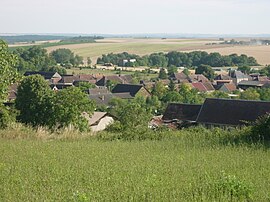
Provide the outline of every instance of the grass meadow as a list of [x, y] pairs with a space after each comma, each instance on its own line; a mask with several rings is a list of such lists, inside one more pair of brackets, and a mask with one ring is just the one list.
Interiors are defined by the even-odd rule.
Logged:
[[129, 141], [117, 140], [110, 141], [100, 137], [110, 135], [105, 132], [102, 136], [94, 137], [69, 131], [56, 135], [50, 135], [44, 130], [33, 131], [25, 128], [0, 131], [0, 201], [270, 201], [270, 151], [265, 145], [240, 142], [236, 144], [229, 140], [229, 137], [239, 134], [235, 132], [197, 128], [174, 132], [170, 131], [162, 132], [164, 137], [160, 140]]

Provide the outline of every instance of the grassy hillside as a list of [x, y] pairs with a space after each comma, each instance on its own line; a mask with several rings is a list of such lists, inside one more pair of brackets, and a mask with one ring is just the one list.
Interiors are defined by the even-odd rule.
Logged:
[[168, 137], [158, 141], [133, 141], [129, 142], [121, 141], [104, 141], [94, 138], [54, 140], [16, 139], [2, 138], [9, 135], [7, 131], [4, 136], [1, 131], [0, 150], [0, 201], [138, 201], [241, 201], [250, 197], [255, 201], [268, 201], [270, 197], [269, 191], [270, 167], [269, 150], [262, 145], [241, 144], [237, 145], [224, 142], [225, 135], [219, 130], [209, 131], [199, 128], [191, 131], [173, 132], [165, 132]]

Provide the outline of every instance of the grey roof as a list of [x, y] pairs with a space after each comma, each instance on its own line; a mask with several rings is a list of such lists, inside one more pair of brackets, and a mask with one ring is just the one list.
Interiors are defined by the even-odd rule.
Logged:
[[37, 74], [42, 76], [46, 79], [59, 78], [61, 78], [61, 74], [60, 76], [57, 72], [50, 72], [34, 71], [26, 71], [24, 74], [24, 76], [37, 75]]
[[198, 115], [200, 111], [202, 105], [187, 104], [175, 103], [169, 103], [167, 107], [162, 118], [164, 120], [172, 120], [191, 121], [196, 121]]
[[239, 86], [249, 86], [260, 87], [264, 85], [265, 83], [266, 82], [258, 81], [249, 81], [243, 80], [239, 82], [238, 85]]
[[140, 90], [141, 88], [145, 88], [141, 85], [125, 84], [118, 84], [112, 89], [112, 93], [130, 93], [130, 95], [134, 97]]
[[202, 124], [217, 125], [223, 125], [232, 126], [243, 125], [247, 122], [253, 122], [259, 117], [266, 114], [266, 113], [270, 112], [270, 102], [256, 101], [239, 100], [221, 99], [207, 98], [204, 103], [197, 118], [197, 122]]
[[113, 97], [114, 97], [112, 93], [106, 93], [102, 94], [98, 94], [90, 95], [89, 96], [90, 99], [95, 101], [97, 105], [104, 105], [108, 106], [109, 104], [109, 103]]

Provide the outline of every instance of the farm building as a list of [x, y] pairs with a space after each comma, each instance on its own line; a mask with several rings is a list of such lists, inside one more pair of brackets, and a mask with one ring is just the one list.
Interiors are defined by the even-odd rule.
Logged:
[[196, 122], [200, 124], [211, 126], [211, 125], [216, 126], [235, 126], [244, 125], [248, 122], [254, 122], [257, 118], [266, 114], [270, 112], [270, 102], [256, 101], [239, 100], [221, 99], [207, 98], [202, 106], [197, 118]]

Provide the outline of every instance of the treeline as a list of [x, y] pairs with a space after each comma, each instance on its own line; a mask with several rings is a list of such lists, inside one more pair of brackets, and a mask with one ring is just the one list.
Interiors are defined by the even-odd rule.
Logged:
[[69, 43], [73, 42], [76, 43], [74, 42], [79, 43], [92, 43], [97, 42], [94, 40], [100, 39], [104, 39], [104, 37], [100, 36], [95, 36], [91, 37], [87, 36], [80, 36], [78, 37], [74, 37], [61, 40], [60, 43], [64, 43], [68, 42]]
[[[38, 46], [33, 46], [29, 48], [18, 48], [12, 51], [12, 54], [16, 55], [18, 59], [17, 63], [16, 63], [15, 67], [19, 72], [23, 73], [26, 71], [56, 71], [60, 73], [61, 74], [66, 74], [66, 70], [62, 67], [67, 67], [76, 66], [83, 64], [83, 58], [80, 56], [76, 55], [71, 51], [68, 49], [58, 49], [54, 51], [49, 54], [46, 49], [44, 49]], [[58, 64], [61, 66], [60, 68], [57, 64]]]
[[[199, 66], [203, 64], [208, 65], [212, 67], [237, 66], [255, 66], [259, 65], [254, 57], [249, 57], [243, 54], [241, 55], [234, 54], [223, 56], [218, 53], [209, 53], [202, 51], [196, 51], [188, 53], [173, 51], [166, 54], [164, 53], [155, 53], [148, 55], [142, 56], [142, 57], [135, 54], [130, 54], [126, 52], [121, 53], [117, 54], [111, 53], [106, 55], [102, 55], [102, 57], [98, 58], [97, 63], [100, 64], [111, 63], [115, 65], [122, 66], [141, 66], [160, 67], [181, 66], [189, 68]], [[135, 59], [135, 62], [130, 62], [131, 59]], [[124, 60], [128, 60], [128, 62], [124, 62]]]
[[69, 37], [65, 36], [61, 36], [45, 35], [18, 35], [16, 36], [0, 36], [0, 40], [1, 39], [5, 41], [9, 44], [17, 43], [18, 42], [24, 42], [28, 43], [37, 41], [41, 41], [58, 40], [62, 40]]

